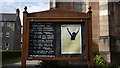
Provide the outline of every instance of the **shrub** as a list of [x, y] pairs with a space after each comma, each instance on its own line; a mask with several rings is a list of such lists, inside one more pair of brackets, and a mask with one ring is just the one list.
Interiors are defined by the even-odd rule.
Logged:
[[109, 64], [108, 65], [100, 54], [97, 54], [94, 59], [94, 67], [97, 68], [109, 68], [110, 67]]
[[9, 51], [2, 51], [2, 60], [15, 58], [16, 57], [21, 57], [21, 51], [11, 50], [7, 50]]

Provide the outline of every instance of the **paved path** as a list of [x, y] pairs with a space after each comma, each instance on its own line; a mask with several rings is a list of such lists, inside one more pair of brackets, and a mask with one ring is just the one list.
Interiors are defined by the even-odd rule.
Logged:
[[[36, 67], [36, 65], [39, 65], [37, 64], [42, 61], [34, 60], [30, 61], [32, 60], [27, 60], [26, 63], [26, 68], [39, 68], [41, 67]], [[16, 62], [18, 63], [8, 64], [1, 67], [3, 68], [20, 68], [21, 64], [21, 62]]]
[[[42, 67], [38, 66], [38, 62], [39, 63], [42, 61], [34, 60], [27, 60], [26, 63], [26, 68], [40, 68]], [[21, 62], [16, 62], [18, 63], [8, 64], [4, 66], [1, 67], [4, 68], [21, 68]], [[71, 65], [71, 68], [87, 68], [87, 67], [86, 63], [84, 63], [79, 65], [77, 64], [73, 63], [69, 65]], [[57, 67], [60, 68], [64, 68], [64, 66], [62, 67]], [[54, 68], [56, 68], [55, 66]], [[45, 66], [45, 68], [46, 68], [46, 67]], [[53, 68], [53, 67], [52, 66], [52, 68]]]

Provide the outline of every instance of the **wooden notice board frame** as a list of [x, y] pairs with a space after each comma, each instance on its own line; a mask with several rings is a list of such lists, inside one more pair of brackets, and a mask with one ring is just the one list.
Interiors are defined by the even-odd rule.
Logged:
[[[39, 12], [29, 13], [27, 11], [27, 7], [23, 8], [26, 10], [23, 13], [23, 37], [22, 52], [22, 59], [21, 66], [22, 68], [26, 68], [26, 60], [69, 60], [67, 61], [71, 60], [76, 61], [74, 60], [80, 61], [85, 60], [87, 63], [89, 68], [93, 67], [92, 65], [93, 61], [92, 54], [92, 16], [91, 7], [89, 7], [89, 9], [88, 13], [84, 13], [80, 12], [69, 11], [58, 9], [53, 9], [46, 11]], [[48, 58], [50, 57], [46, 58], [48, 57], [38, 58], [29, 58], [29, 39], [30, 23], [33, 22], [52, 22], [53, 24], [56, 23], [66, 23], [70, 24], [71, 23], [78, 23], [76, 24], [84, 23], [85, 25], [85, 40], [84, 38], [85, 44], [85, 57], [68, 57], [70, 58], [63, 57], [65, 58], [61, 57], [56, 57]]]

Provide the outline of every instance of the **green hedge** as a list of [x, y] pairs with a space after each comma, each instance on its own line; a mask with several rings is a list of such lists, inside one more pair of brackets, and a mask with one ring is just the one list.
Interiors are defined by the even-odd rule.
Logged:
[[17, 57], [21, 57], [21, 51], [13, 50], [9, 50], [5, 51], [2, 51], [2, 60], [15, 58]]

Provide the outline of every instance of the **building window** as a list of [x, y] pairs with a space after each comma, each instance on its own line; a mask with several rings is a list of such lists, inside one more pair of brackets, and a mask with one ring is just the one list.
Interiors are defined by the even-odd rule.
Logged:
[[0, 34], [0, 37], [4, 36], [3, 35], [2, 31]]
[[6, 37], [10, 37], [10, 33], [8, 31], [6, 34]]
[[5, 46], [6, 50], [9, 50], [9, 43], [6, 43]]
[[4, 22], [1, 22], [0, 25], [1, 26], [3, 27], [4, 26]]
[[7, 22], [7, 27], [11, 27], [11, 22]]

